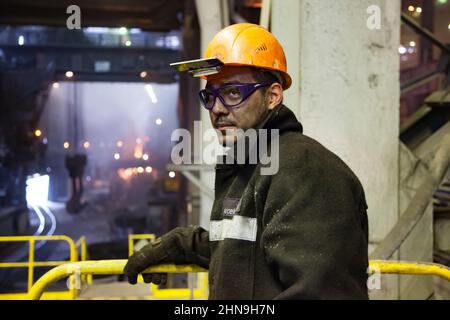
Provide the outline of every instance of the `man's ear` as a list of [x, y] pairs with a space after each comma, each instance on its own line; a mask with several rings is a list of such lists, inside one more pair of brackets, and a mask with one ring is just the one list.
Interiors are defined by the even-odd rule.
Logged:
[[266, 97], [268, 100], [268, 109], [271, 110], [283, 102], [283, 90], [281, 84], [277, 83], [273, 83], [269, 88], [266, 93]]

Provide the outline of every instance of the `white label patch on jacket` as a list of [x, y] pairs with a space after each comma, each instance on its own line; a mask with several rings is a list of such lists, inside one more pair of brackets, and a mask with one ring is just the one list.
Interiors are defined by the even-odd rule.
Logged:
[[211, 220], [210, 222], [209, 241], [220, 241], [226, 239], [234, 239], [250, 241], [255, 242], [257, 233], [257, 219], [238, 215], [234, 215], [231, 219], [215, 220]]

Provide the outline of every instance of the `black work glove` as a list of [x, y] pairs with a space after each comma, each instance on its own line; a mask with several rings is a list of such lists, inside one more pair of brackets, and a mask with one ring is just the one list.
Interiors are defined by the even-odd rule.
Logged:
[[[124, 274], [128, 277], [128, 281], [131, 285], [136, 283], [138, 274], [142, 273], [145, 269], [153, 265], [170, 263], [179, 264], [195, 264], [208, 269], [209, 259], [209, 235], [207, 231], [198, 226], [192, 226], [190, 227], [178, 227], [170, 231], [159, 238], [156, 241], [145, 246], [130, 257], [124, 269]], [[168, 274], [155, 273], [150, 274], [143, 274], [144, 281], [147, 283], [152, 282], [156, 284], [165, 283]]]
[[[165, 249], [162, 244], [162, 238], [158, 238], [155, 242], [148, 244], [141, 249], [130, 256], [126, 265], [125, 264], [124, 273], [127, 277], [130, 284], [136, 284], [138, 275], [147, 268], [153, 265], [161, 264], [165, 259], [168, 255]], [[147, 273], [142, 275], [145, 283], [164, 284], [167, 282], [167, 273]]]

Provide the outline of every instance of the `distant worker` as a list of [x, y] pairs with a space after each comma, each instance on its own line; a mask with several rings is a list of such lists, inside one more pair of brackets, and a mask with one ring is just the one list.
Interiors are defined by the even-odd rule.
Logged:
[[[124, 270], [130, 283], [136, 283], [138, 274], [150, 266], [169, 263], [182, 264], [196, 264], [209, 270], [209, 299], [367, 299], [368, 233], [367, 207], [363, 188], [358, 179], [341, 159], [316, 141], [302, 134], [303, 129], [292, 111], [283, 104], [283, 90], [290, 88], [292, 80], [288, 73], [284, 51], [277, 39], [265, 29], [257, 25], [244, 23], [232, 25], [220, 31], [208, 45], [204, 59], [178, 63], [176, 67], [207, 79], [206, 89], [200, 91], [201, 103], [209, 111], [212, 125], [218, 131], [220, 142], [236, 144], [240, 136], [233, 133], [239, 129], [279, 129], [278, 147], [279, 166], [277, 174], [261, 175], [262, 163], [225, 163], [216, 165], [215, 196], [208, 231], [199, 226], [177, 227], [130, 256]], [[166, 281], [167, 274], [142, 274], [145, 282], [161, 283]]]

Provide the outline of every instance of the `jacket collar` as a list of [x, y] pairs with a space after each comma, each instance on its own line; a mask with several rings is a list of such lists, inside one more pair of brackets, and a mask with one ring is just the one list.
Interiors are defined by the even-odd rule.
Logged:
[[294, 113], [287, 107], [283, 104], [280, 104], [270, 111], [269, 113], [259, 126], [256, 128], [273, 129], [279, 129], [280, 135], [284, 132], [291, 131], [296, 131], [301, 133], [303, 132], [303, 128], [301, 124], [297, 119]]
[[[264, 119], [261, 123], [254, 128], [259, 132], [259, 129], [264, 129], [269, 130], [267, 137], [270, 143], [270, 129], [278, 129], [280, 137], [284, 133], [289, 131], [303, 133], [303, 128], [301, 124], [297, 119], [294, 113], [287, 107], [283, 104], [280, 104], [273, 109], [269, 111], [268, 115]], [[246, 142], [245, 154], [245, 164], [237, 164], [235, 159], [234, 163], [228, 164], [226, 162], [226, 158], [234, 155], [236, 151], [236, 145], [228, 151], [226, 155], [222, 157], [223, 161], [223, 164], [217, 164], [215, 169], [235, 168], [246, 165], [248, 165], [249, 155], [252, 152], [256, 152], [255, 150], [258, 144], [256, 143], [250, 145]]]

